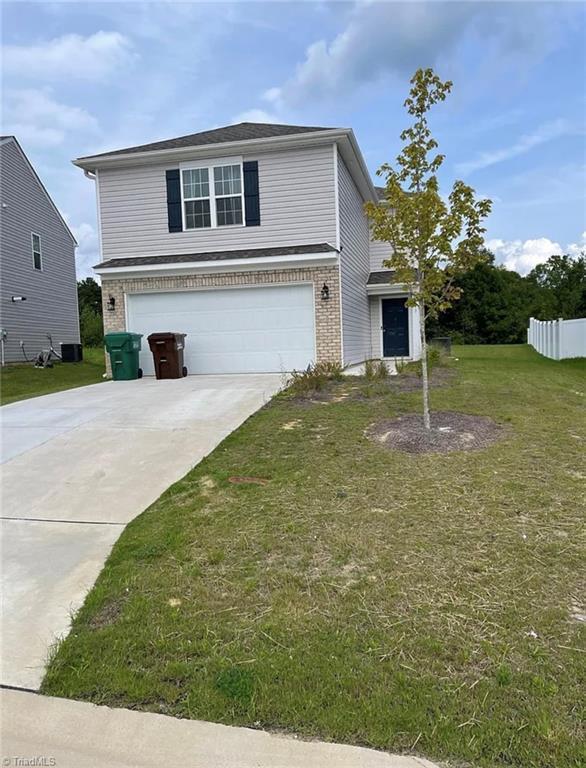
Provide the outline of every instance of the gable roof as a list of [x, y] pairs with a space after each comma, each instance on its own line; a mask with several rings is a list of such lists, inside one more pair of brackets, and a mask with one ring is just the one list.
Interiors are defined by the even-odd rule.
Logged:
[[364, 199], [373, 201], [376, 197], [370, 175], [352, 129], [244, 122], [180, 137], [77, 158], [73, 164], [93, 174], [102, 169], [130, 167], [138, 165], [157, 164], [163, 162], [176, 163], [186, 159], [209, 158], [212, 153], [217, 157], [248, 153], [302, 148], [318, 145], [332, 145], [337, 146]]
[[57, 215], [62, 224], [75, 246], [79, 245], [78, 244], [72, 232], [44, 185], [17, 139], [14, 135], [2, 135], [0, 138], [0, 146], [10, 143], [14, 143], [32, 174], [38, 185]]
[[320, 131], [331, 130], [331, 128], [307, 126], [244, 122], [174, 138], [130, 147], [80, 158], [81, 161], [89, 157], [102, 157], [119, 155], [189, 147], [194, 147], [231, 142], [237, 142], [294, 135]]

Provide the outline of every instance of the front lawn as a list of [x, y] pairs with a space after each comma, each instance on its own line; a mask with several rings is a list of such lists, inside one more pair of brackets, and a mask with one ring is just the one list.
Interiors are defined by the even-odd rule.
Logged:
[[584, 620], [584, 361], [553, 362], [521, 346], [456, 348], [456, 379], [431, 393], [434, 408], [488, 416], [507, 427], [504, 438], [483, 452], [412, 455], [387, 450], [363, 436], [370, 423], [419, 408], [418, 393], [381, 393], [382, 387], [351, 379], [341, 384], [333, 402], [306, 403], [281, 395], [256, 414], [124, 531], [66, 639], [55, 652], [42, 688], [43, 693], [193, 718], [278, 730], [479, 766], [583, 766]]
[[32, 363], [10, 364], [0, 369], [0, 405], [23, 399], [95, 383], [102, 381], [105, 370], [104, 352], [102, 348], [83, 348], [83, 362], [62, 364], [56, 361], [53, 368], [41, 369], [35, 368]]

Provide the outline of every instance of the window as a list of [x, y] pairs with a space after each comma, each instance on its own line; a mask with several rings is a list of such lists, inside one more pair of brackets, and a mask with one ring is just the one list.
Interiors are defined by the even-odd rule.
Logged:
[[42, 270], [41, 240], [39, 235], [35, 234], [31, 235], [32, 244], [33, 266], [35, 270]]
[[242, 214], [242, 198], [241, 169], [240, 165], [229, 165], [214, 168], [214, 180], [216, 203], [217, 226], [225, 226], [243, 223]]
[[211, 227], [210, 199], [209, 184], [209, 172], [207, 168], [198, 168], [183, 171], [183, 194], [185, 209], [185, 229], [191, 229]]
[[187, 168], [182, 170], [183, 219], [185, 230], [203, 228], [243, 225], [243, 201], [242, 168], [241, 163], [231, 163], [224, 165], [207, 167]]

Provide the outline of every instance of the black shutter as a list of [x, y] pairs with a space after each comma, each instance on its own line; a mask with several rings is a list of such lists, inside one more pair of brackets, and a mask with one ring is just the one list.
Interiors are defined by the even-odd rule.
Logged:
[[181, 193], [180, 184], [180, 169], [166, 170], [167, 207], [168, 211], [168, 228], [171, 233], [182, 231]]
[[260, 226], [260, 221], [259, 183], [258, 182], [258, 161], [248, 161], [243, 163], [244, 188], [245, 208], [245, 220], [246, 226]]

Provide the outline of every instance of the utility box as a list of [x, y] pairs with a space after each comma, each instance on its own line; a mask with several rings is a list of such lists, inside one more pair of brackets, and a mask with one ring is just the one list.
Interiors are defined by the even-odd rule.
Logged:
[[174, 379], [181, 378], [187, 375], [187, 369], [184, 365], [184, 351], [186, 334], [170, 332], [151, 333], [148, 337], [148, 343], [153, 356], [156, 379]]
[[430, 341], [431, 345], [436, 347], [442, 352], [448, 356], [451, 356], [451, 337], [435, 337]]
[[63, 363], [70, 363], [81, 362], [83, 359], [82, 345], [79, 343], [61, 343], [60, 347], [61, 351], [61, 359]]
[[106, 349], [110, 357], [113, 380], [132, 380], [142, 378], [142, 371], [139, 366], [139, 354], [141, 347], [142, 334], [128, 332], [107, 333], [104, 338]]

